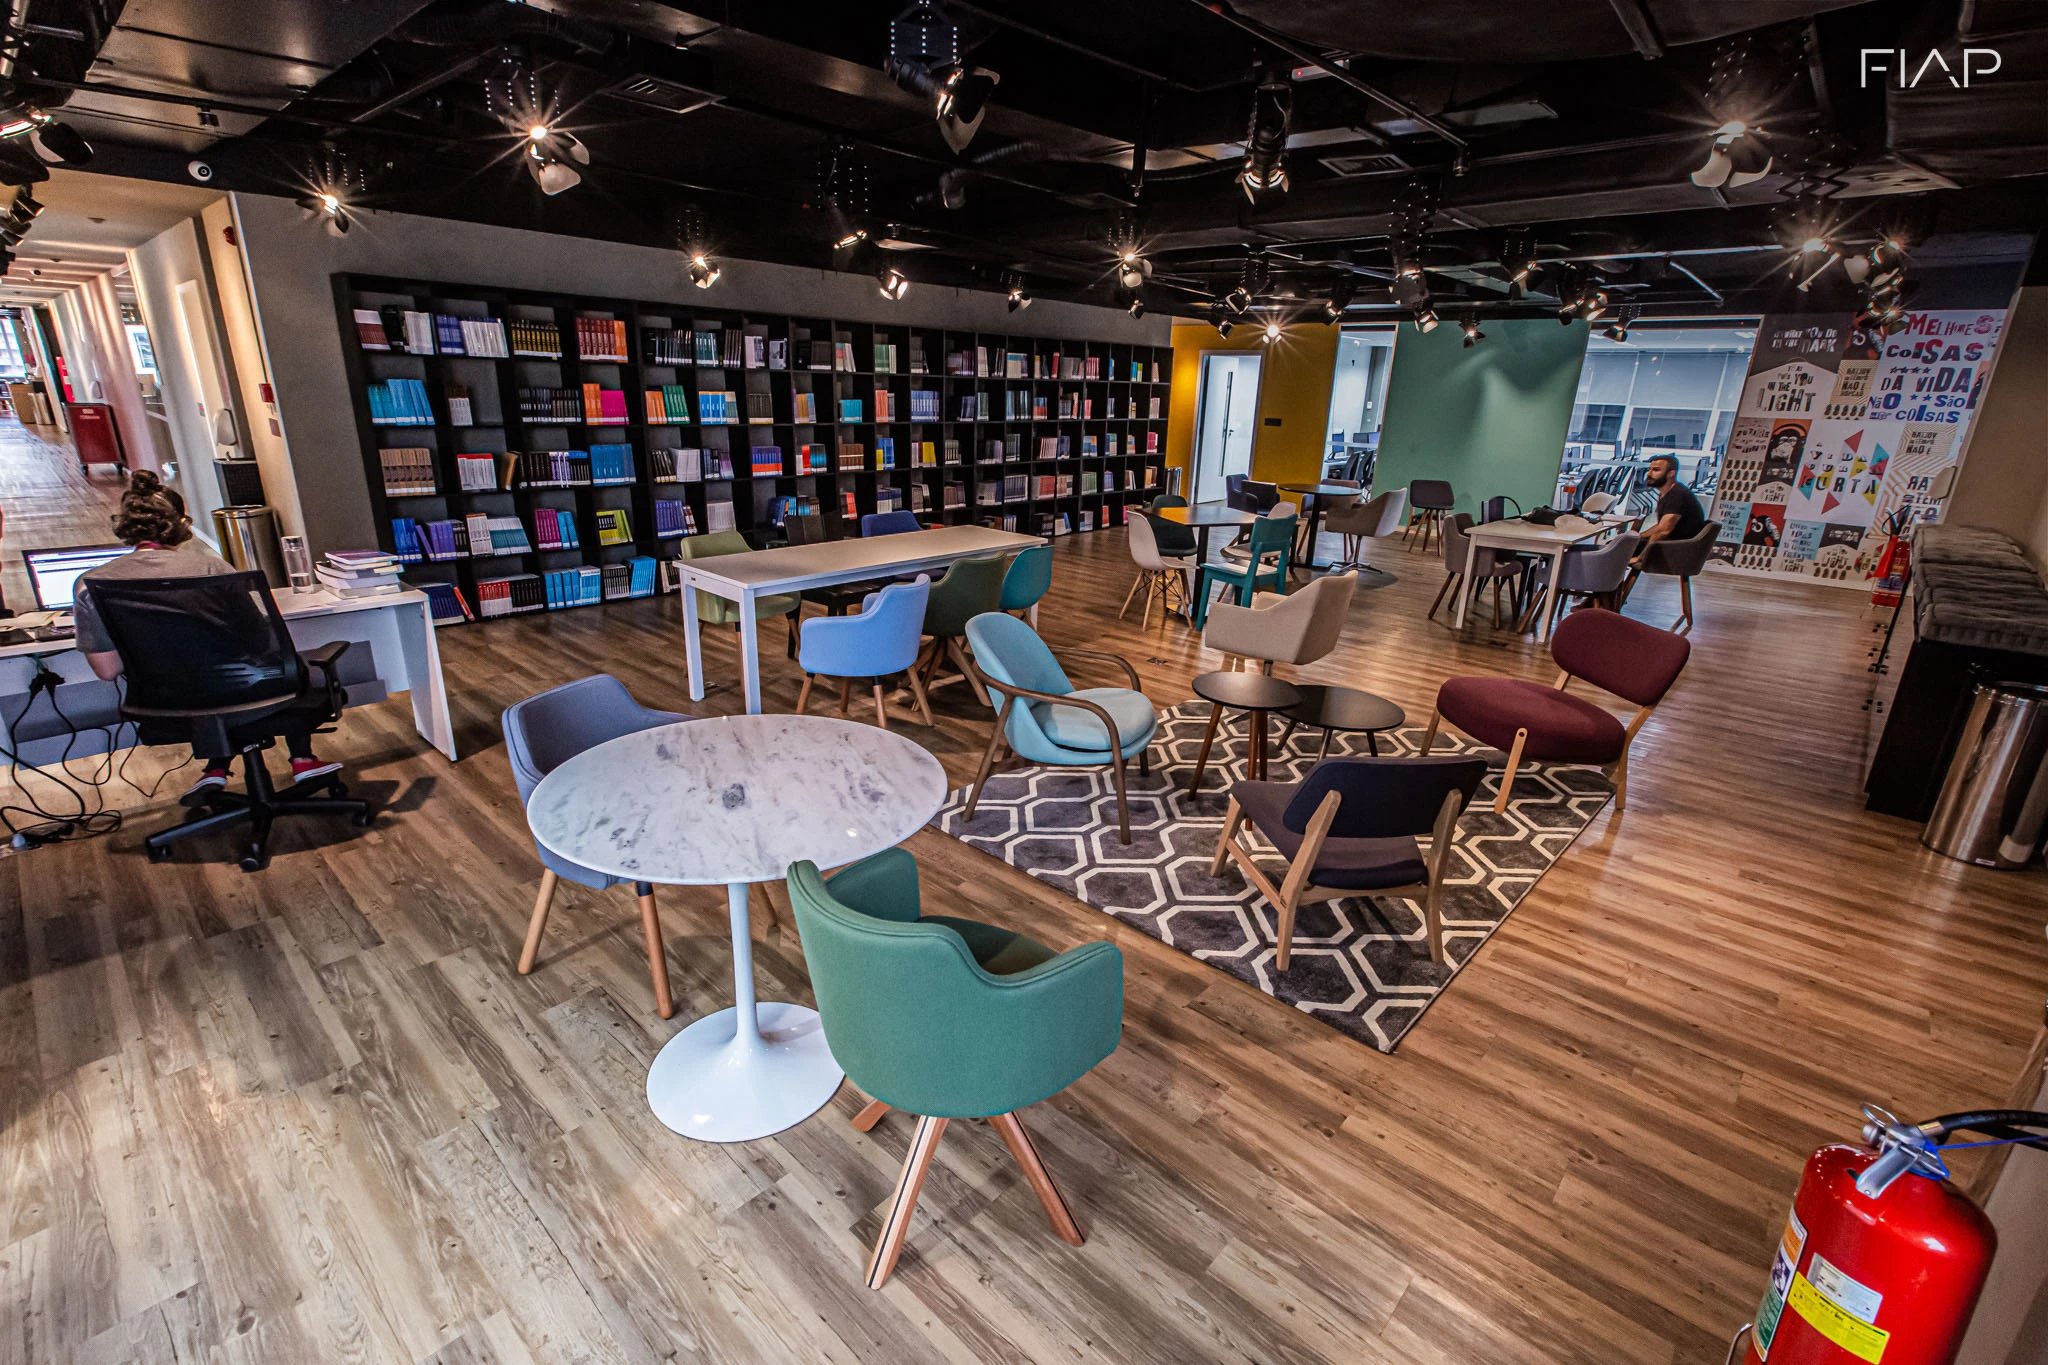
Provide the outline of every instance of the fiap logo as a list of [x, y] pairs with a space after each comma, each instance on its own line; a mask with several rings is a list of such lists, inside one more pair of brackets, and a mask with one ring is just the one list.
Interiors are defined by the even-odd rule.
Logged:
[[1959, 66], [1953, 67], [1940, 50], [1930, 48], [1916, 67], [1910, 64], [1908, 50], [1861, 48], [1860, 85], [1866, 89], [1874, 73], [1882, 83], [1890, 76], [1899, 89], [1915, 89], [1931, 72], [1945, 78], [1953, 88], [1968, 89], [1972, 81], [1995, 74], [2002, 68], [2002, 56], [1996, 49], [1966, 46], [1962, 51]]

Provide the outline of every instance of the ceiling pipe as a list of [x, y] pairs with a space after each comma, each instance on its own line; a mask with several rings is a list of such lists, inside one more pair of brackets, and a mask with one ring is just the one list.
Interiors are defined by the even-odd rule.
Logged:
[[1303, 63], [1315, 67], [1341, 83], [1412, 120], [1452, 146], [1461, 154], [1469, 150], [1468, 142], [1444, 124], [1402, 100], [1367, 83], [1312, 49], [1236, 12], [1227, 0], [1193, 0], [1205, 9]]
[[1652, 18], [1643, 5], [1642, 0], [1610, 0], [1611, 7], [1638, 52], [1645, 61], [1661, 58], [1665, 50]]
[[1722, 293], [1707, 283], [1680, 261], [1674, 259], [1670, 261], [1671, 268], [1682, 274], [1715, 300], [1717, 304], [1725, 303], [1725, 298]]
[[499, 49], [493, 47], [462, 58], [378, 103], [349, 117], [348, 123], [360, 125], [371, 121], [416, 99], [465, 74], [495, 55]]

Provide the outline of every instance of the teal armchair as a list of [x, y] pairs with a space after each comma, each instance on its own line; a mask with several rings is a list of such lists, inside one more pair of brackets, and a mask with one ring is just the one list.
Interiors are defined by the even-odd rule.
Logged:
[[898, 847], [869, 857], [827, 879], [808, 861], [791, 865], [786, 878], [825, 1035], [835, 1060], [871, 1101], [853, 1121], [867, 1132], [892, 1108], [919, 1116], [917, 1130], [867, 1269], [867, 1286], [880, 1289], [895, 1268], [923, 1180], [949, 1119], [985, 1118], [1001, 1133], [1044, 1207], [1056, 1233], [1075, 1246], [1083, 1237], [1016, 1112], [1062, 1091], [1114, 1051], [1121, 1040], [1123, 957], [1113, 944], [1095, 941], [1060, 954], [1020, 934], [970, 920], [921, 914], [918, 872], [913, 856]]
[[[964, 646], [967, 622], [976, 615], [1000, 610], [1008, 562], [1002, 556], [992, 555], [957, 560], [931, 588], [922, 632], [933, 641], [922, 665], [925, 692], [964, 678], [984, 705], [989, 699], [975, 665]], [[940, 677], [938, 670], [947, 657], [961, 670], [957, 677]]]
[[1117, 802], [1121, 843], [1130, 844], [1125, 762], [1138, 757], [1142, 773], [1149, 774], [1149, 745], [1157, 730], [1157, 711], [1140, 689], [1137, 672], [1122, 656], [1070, 648], [1067, 656], [1114, 663], [1131, 683], [1128, 688], [1075, 689], [1052, 651], [1026, 622], [1002, 613], [986, 613], [967, 622], [966, 631], [987, 688], [1001, 698], [996, 721], [964, 811], [971, 822], [981, 792], [1005, 743], [1026, 761], [1053, 766], [1111, 766]]
[[[1291, 513], [1286, 515], [1265, 515], [1252, 522], [1246, 561], [1241, 569], [1217, 564], [1203, 564], [1198, 571], [1195, 627], [1199, 629], [1205, 626], [1212, 582], [1222, 582], [1237, 590], [1239, 605], [1250, 607], [1259, 586], [1270, 586], [1275, 592], [1286, 594], [1288, 579], [1288, 563], [1298, 517]], [[1274, 561], [1270, 569], [1263, 567], [1268, 557]]]

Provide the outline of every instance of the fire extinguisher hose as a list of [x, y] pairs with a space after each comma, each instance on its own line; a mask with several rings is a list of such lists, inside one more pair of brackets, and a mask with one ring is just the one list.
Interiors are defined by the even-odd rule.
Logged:
[[[1927, 1137], [1938, 1142], [1960, 1131], [1972, 1131], [1984, 1134], [1999, 1143], [2010, 1143], [2048, 1149], [2048, 1112], [2023, 1110], [1987, 1110], [1958, 1113], [1927, 1120], [1917, 1125]], [[1971, 1146], [1992, 1144], [1945, 1144]]]

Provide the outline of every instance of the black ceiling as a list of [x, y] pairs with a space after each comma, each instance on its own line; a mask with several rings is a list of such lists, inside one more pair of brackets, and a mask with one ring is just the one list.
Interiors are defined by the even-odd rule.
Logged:
[[[636, 0], [28, 0], [31, 35], [16, 73], [24, 92], [62, 111], [99, 149], [91, 169], [178, 179], [200, 157], [223, 188], [296, 193], [336, 163], [361, 182], [349, 194], [362, 205], [672, 246], [679, 216], [694, 211], [716, 252], [852, 270], [894, 263], [915, 279], [996, 288], [1016, 274], [1037, 294], [1119, 301], [1112, 247], [1129, 237], [1153, 269], [1141, 296], [1151, 309], [1192, 314], [1245, 277], [1248, 251], [1263, 251], [1256, 292], [1283, 309], [1306, 310], [1348, 280], [1360, 319], [1392, 310], [1390, 236], [1408, 220], [1427, 229], [1413, 244], [1439, 309], [1543, 307], [1544, 292], [1514, 301], [1500, 260], [1513, 232], [1649, 313], [1769, 306], [1793, 283], [1784, 242], [1822, 228], [1833, 242], [2039, 226], [2048, 152], [2048, 7], [2025, 0], [1913, 3], [1902, 0], [1378, 0], [948, 0], [964, 62], [1000, 74], [985, 121], [961, 154], [940, 138], [931, 101], [886, 74], [890, 26], [905, 1], [669, 3]], [[549, 199], [521, 169], [520, 141], [487, 110], [484, 81], [510, 54], [592, 155], [580, 186]], [[1236, 183], [1254, 90], [1262, 76], [1293, 72], [1287, 190], [1249, 199]], [[1995, 48], [2001, 69], [1957, 90], [1937, 71], [1903, 92], [1858, 71], [1862, 49], [1940, 50], [1956, 70], [1965, 46]], [[1734, 116], [1762, 126], [1777, 157], [1770, 175], [1734, 191], [1693, 185], [1717, 124]], [[1850, 289], [1838, 270], [1802, 299], [1827, 304]], [[848, 221], [869, 229], [869, 242], [834, 251]]]

